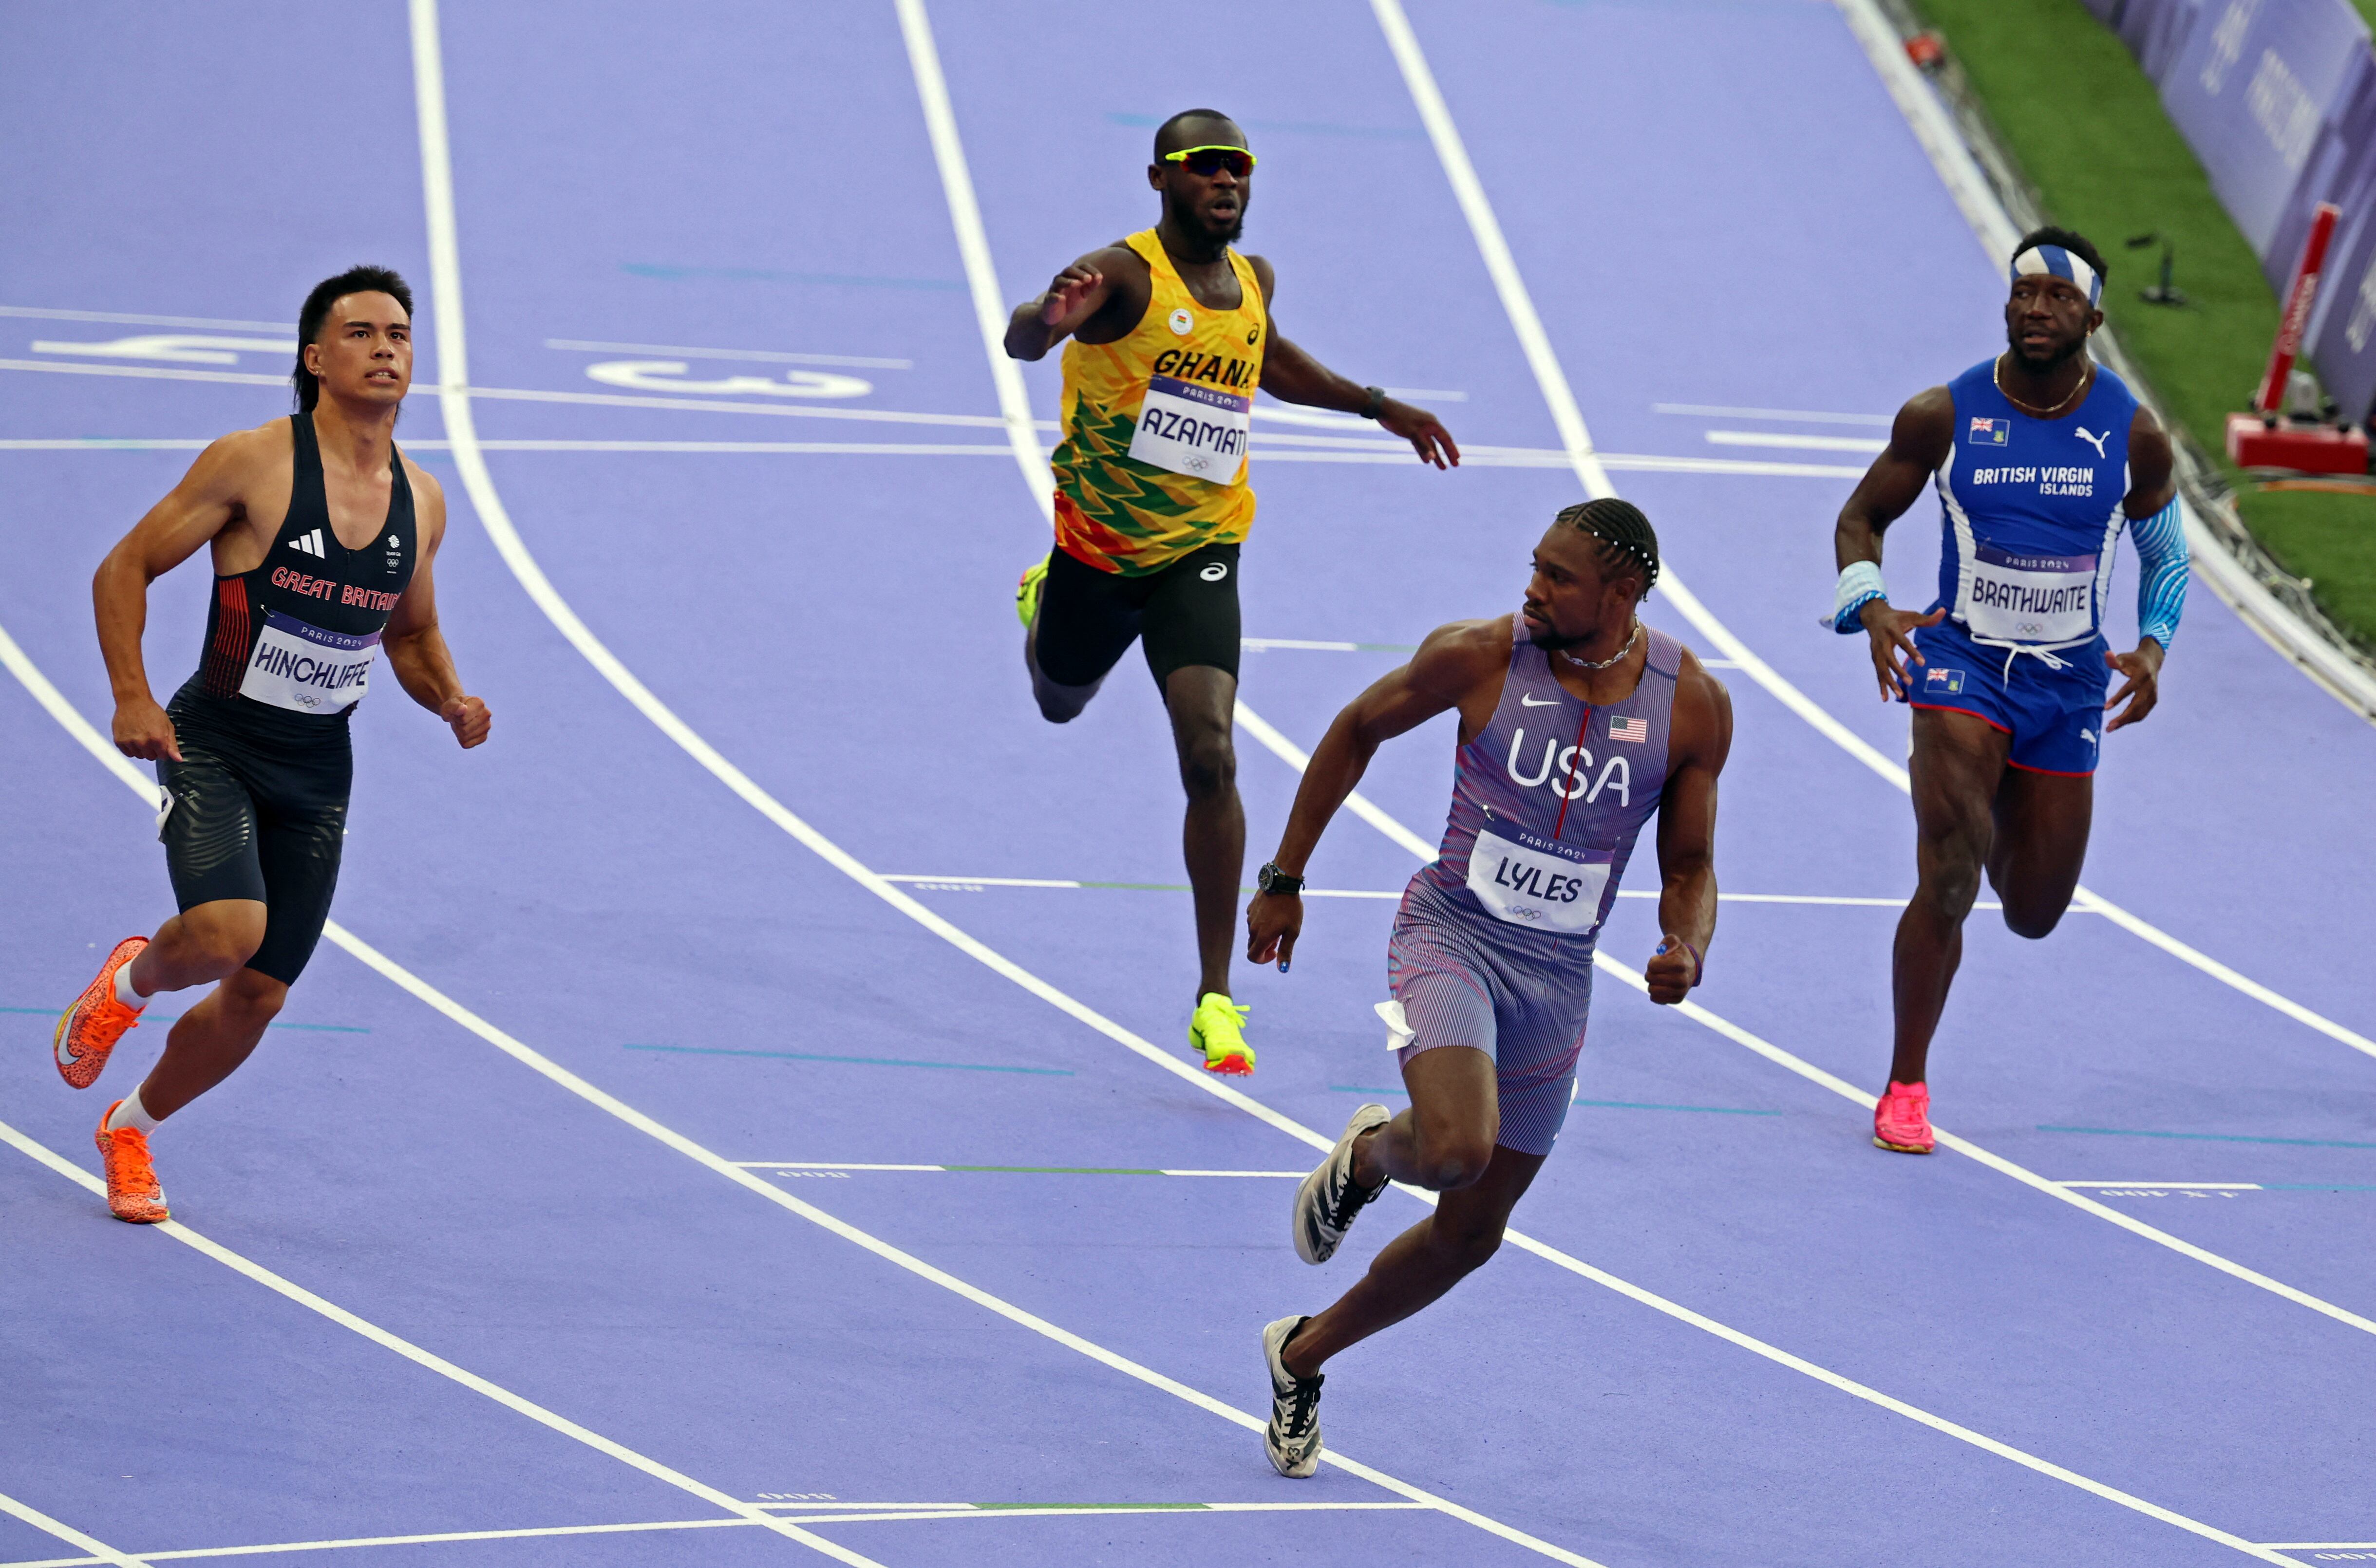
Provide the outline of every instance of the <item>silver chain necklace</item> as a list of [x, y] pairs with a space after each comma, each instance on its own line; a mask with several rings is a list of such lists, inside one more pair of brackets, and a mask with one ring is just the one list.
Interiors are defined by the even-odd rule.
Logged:
[[1636, 619], [1633, 624], [1633, 630], [1626, 642], [1617, 652], [1605, 660], [1589, 661], [1579, 659], [1562, 649], [1559, 651], [1562, 658], [1571, 664], [1587, 671], [1598, 671], [1607, 669], [1620, 662], [1626, 658], [1642, 636], [1642, 624]]

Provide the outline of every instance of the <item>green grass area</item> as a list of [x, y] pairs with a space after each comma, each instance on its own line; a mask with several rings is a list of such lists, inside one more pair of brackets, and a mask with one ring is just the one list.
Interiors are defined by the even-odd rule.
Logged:
[[2376, 31], [2376, 0], [2353, 0], [2353, 4], [2362, 17], [2369, 24], [2372, 31]]
[[[2115, 35], [2074, 0], [1916, 0], [1927, 21], [1941, 31], [2055, 220], [2089, 235], [2111, 267], [2103, 302], [2107, 317], [2165, 404], [2235, 482], [2244, 520], [2288, 570], [2312, 579], [2317, 599], [2340, 624], [2376, 646], [2376, 496], [2253, 490], [2225, 460], [2225, 416], [2246, 405], [2264, 366], [2278, 320], [2278, 304], [2252, 253], [2214, 195], [2202, 167], [2166, 115], [2153, 86]], [[2126, 238], [2154, 231], [2176, 243], [2176, 282], [2192, 302], [2178, 309], [2145, 304], [2137, 294], [2157, 271], [2159, 249], [2128, 251]], [[2376, 0], [2354, 1], [2376, 22]]]

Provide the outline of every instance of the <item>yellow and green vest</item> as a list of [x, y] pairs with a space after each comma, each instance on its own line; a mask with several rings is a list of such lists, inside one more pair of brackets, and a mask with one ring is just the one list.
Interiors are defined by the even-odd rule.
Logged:
[[1052, 455], [1058, 546], [1085, 564], [1123, 576], [1150, 575], [1205, 544], [1241, 542], [1250, 530], [1256, 501], [1246, 481], [1246, 427], [1269, 327], [1260, 289], [1251, 265], [1233, 250], [1227, 254], [1241, 284], [1241, 303], [1231, 311], [1210, 310], [1194, 299], [1151, 228], [1124, 241], [1150, 267], [1153, 292], [1142, 319], [1129, 334], [1109, 344], [1067, 343], [1063, 359], [1062, 439]]

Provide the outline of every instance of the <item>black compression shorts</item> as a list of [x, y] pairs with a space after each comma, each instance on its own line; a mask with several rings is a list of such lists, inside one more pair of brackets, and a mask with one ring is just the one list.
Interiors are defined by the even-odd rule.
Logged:
[[1239, 544], [1207, 544], [1152, 575], [1126, 576], [1105, 572], [1080, 562], [1060, 548], [1051, 551], [1039, 610], [1034, 651], [1039, 669], [1049, 681], [1066, 686], [1090, 686], [1113, 668], [1135, 638], [1143, 640], [1146, 658], [1159, 690], [1177, 669], [1207, 665], [1237, 677], [1240, 659], [1241, 616], [1237, 585]]
[[184, 761], [157, 763], [159, 780], [168, 797], [159, 827], [179, 909], [223, 899], [252, 899], [267, 905], [266, 935], [246, 967], [291, 985], [306, 966], [327, 920], [340, 861], [351, 778], [351, 753], [346, 726], [341, 723], [295, 743], [239, 721], [242, 699], [209, 699], [184, 689], [168, 707]]

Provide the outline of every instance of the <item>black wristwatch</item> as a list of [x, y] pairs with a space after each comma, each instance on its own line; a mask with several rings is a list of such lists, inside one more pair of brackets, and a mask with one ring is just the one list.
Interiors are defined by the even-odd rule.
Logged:
[[1372, 386], [1364, 388], [1369, 397], [1369, 403], [1360, 412], [1360, 417], [1372, 421], [1379, 419], [1388, 397], [1382, 387]]
[[1300, 894], [1304, 885], [1304, 878], [1285, 873], [1275, 862], [1266, 862], [1257, 873], [1257, 885], [1259, 890], [1265, 894], [1279, 896], [1295, 896]]

